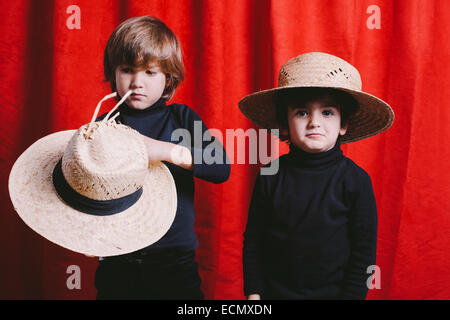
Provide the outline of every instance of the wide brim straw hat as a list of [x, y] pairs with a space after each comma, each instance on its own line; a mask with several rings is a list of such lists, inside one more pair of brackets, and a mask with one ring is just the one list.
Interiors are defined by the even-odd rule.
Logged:
[[[175, 217], [177, 206], [177, 195], [174, 180], [168, 168], [161, 162], [149, 164], [146, 147], [139, 132], [106, 117], [104, 121], [88, 123], [77, 130], [70, 130], [53, 133], [38, 140], [25, 150], [14, 164], [9, 177], [9, 187], [10, 197], [16, 211], [26, 224], [36, 232], [57, 245], [79, 253], [95, 256], [114, 256], [133, 252], [155, 243], [168, 231]], [[115, 95], [106, 96], [102, 101]], [[97, 113], [100, 102], [94, 115], [93, 120]], [[128, 96], [127, 94], [116, 107]]]
[[276, 105], [274, 101], [275, 96], [289, 90], [298, 90], [298, 88], [327, 88], [340, 90], [348, 93], [357, 101], [359, 109], [349, 118], [347, 131], [340, 139], [341, 143], [347, 143], [357, 141], [380, 133], [388, 129], [394, 121], [394, 113], [392, 109], [387, 103], [373, 95], [362, 91], [362, 83], [360, 75], [357, 69], [345, 60], [330, 54], [319, 52], [311, 52], [302, 54], [287, 61], [282, 67], [279, 73], [278, 87], [253, 93], [243, 98], [239, 103], [239, 108], [246, 117], [259, 127], [269, 129], [280, 129], [277, 119]]

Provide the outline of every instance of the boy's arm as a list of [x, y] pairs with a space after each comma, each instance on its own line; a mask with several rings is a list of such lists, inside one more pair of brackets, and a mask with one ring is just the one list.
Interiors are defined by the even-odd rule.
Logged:
[[220, 183], [224, 182], [229, 178], [231, 169], [230, 162], [222, 143], [211, 134], [203, 121], [194, 111], [187, 106], [183, 105], [179, 105], [173, 110], [178, 118], [182, 129], [187, 130], [189, 137], [185, 137], [177, 134], [177, 132], [171, 133], [175, 139], [174, 143], [180, 142], [179, 145], [185, 147], [190, 151], [192, 159], [192, 170], [195, 177], [214, 183]]
[[180, 145], [168, 142], [153, 139], [146, 136], [142, 135], [145, 144], [147, 148], [149, 158], [149, 162], [164, 161], [170, 162], [192, 172], [193, 168], [193, 161], [191, 153], [189, 149]]
[[367, 281], [370, 275], [367, 272], [367, 268], [372, 265], [375, 265], [376, 261], [377, 231], [377, 208], [371, 181], [369, 175], [365, 173], [362, 179], [362, 184], [361, 191], [354, 204], [350, 219], [350, 227], [351, 253], [345, 276], [344, 283], [341, 294], [342, 299], [365, 299], [368, 291]]
[[244, 286], [244, 293], [249, 299], [260, 299], [260, 296], [263, 292], [263, 259], [262, 255], [263, 251], [263, 241], [264, 223], [265, 211], [268, 208], [266, 203], [267, 197], [263, 185], [262, 179], [260, 174], [258, 174], [253, 191], [246, 228], [244, 235], [243, 252], [243, 264]]
[[[193, 161], [191, 153], [189, 149], [180, 145], [169, 142], [153, 139], [141, 134], [142, 137], [146, 146], [149, 158], [149, 162], [166, 161], [174, 164], [191, 171], [193, 170]], [[106, 113], [99, 116], [95, 121], [101, 121], [106, 115]], [[113, 117], [120, 110], [115, 110], [110, 117]]]

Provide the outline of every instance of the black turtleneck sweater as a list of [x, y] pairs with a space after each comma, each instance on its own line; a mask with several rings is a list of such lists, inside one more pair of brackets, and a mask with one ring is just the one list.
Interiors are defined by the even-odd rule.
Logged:
[[367, 274], [367, 267], [375, 265], [377, 236], [377, 210], [371, 180], [368, 174], [351, 160], [343, 155], [338, 141], [333, 148], [325, 152], [314, 154], [292, 147], [289, 154], [279, 157], [279, 171], [274, 175], [258, 175], [255, 183], [244, 240], [243, 258], [245, 295], [257, 293], [266, 299], [364, 299], [368, 293], [367, 280], [371, 274]]
[[[168, 162], [164, 162], [172, 174], [175, 182], [177, 193], [177, 212], [173, 223], [168, 231], [160, 240], [143, 250], [150, 251], [154, 248], [180, 248], [190, 250], [197, 248], [198, 241], [194, 231], [194, 221], [195, 217], [194, 206], [194, 177], [215, 183], [221, 183], [227, 180], [230, 174], [230, 163], [221, 142], [210, 136], [207, 128], [202, 120], [192, 109], [185, 105], [177, 104], [166, 105], [165, 100], [159, 99], [154, 105], [142, 110], [132, 109], [124, 103], [110, 116], [120, 113], [116, 121], [131, 127], [146, 136], [154, 139], [178, 144], [179, 142], [191, 150], [194, 163], [193, 171], [187, 170]], [[172, 135], [175, 129], [188, 129], [191, 139], [178, 138], [172, 141]], [[100, 115], [97, 120], [103, 119], [107, 113]], [[205, 134], [212, 139], [208, 139], [201, 139]], [[201, 138], [197, 143], [196, 136]], [[211, 159], [219, 160], [212, 163]], [[206, 158], [203, 154], [206, 149]]]

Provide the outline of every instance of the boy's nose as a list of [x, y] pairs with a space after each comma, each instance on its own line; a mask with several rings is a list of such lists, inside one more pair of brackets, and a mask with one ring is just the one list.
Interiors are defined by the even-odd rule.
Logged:
[[310, 127], [318, 127], [320, 126], [319, 115], [315, 112], [313, 112], [310, 117], [309, 122], [310, 123], [308, 123]]
[[143, 83], [143, 76], [142, 72], [135, 72], [133, 75], [132, 80], [130, 84], [131, 88], [137, 88], [142, 87]]

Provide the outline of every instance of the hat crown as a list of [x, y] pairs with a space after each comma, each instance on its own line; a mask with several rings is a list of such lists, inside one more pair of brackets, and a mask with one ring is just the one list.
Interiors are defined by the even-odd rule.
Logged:
[[88, 124], [78, 129], [66, 147], [62, 161], [62, 172], [67, 183], [77, 192], [82, 195], [95, 200], [111, 200], [126, 196], [138, 190], [143, 186], [148, 170], [148, 154], [144, 143], [139, 133], [131, 128], [111, 121], [105, 122], [96, 122], [91, 127], [88, 134]]
[[360, 91], [362, 90], [362, 84], [360, 75], [357, 69], [341, 58], [328, 54], [320, 52], [310, 52], [293, 58], [287, 61], [282, 67], [279, 74], [278, 83], [278, 87], [337, 87]]

